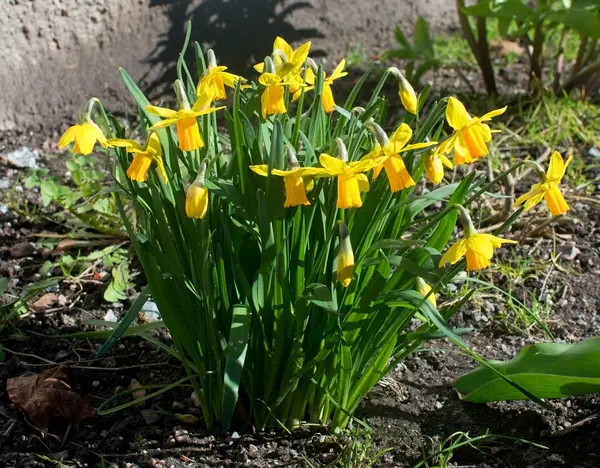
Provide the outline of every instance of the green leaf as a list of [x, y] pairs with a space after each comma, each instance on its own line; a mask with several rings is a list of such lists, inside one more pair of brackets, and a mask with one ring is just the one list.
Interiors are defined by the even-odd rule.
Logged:
[[4, 294], [8, 286], [9, 281], [7, 277], [4, 277], [0, 278], [0, 296], [1, 298]]
[[421, 16], [419, 16], [415, 24], [414, 31], [414, 47], [426, 58], [433, 58], [434, 54], [433, 43], [430, 37], [428, 25], [426, 20]]
[[222, 405], [221, 424], [226, 431], [229, 428], [237, 401], [239, 388], [242, 376], [250, 332], [251, 318], [251, 311], [250, 307], [243, 305], [235, 305], [233, 308], [233, 313], [230, 334], [228, 343], [226, 363], [224, 373]]
[[[544, 343], [526, 346], [510, 362], [489, 361], [489, 365], [538, 398], [558, 398], [596, 392], [600, 391], [600, 337], [594, 337], [575, 344]], [[462, 400], [481, 403], [495, 401], [527, 399], [526, 396], [495, 373], [492, 369], [483, 366], [459, 378], [454, 385]]]
[[525, 21], [529, 16], [534, 14], [534, 10], [526, 5], [525, 1], [519, 0], [481, 0], [473, 6], [461, 8], [463, 12], [468, 15], [485, 17], [506, 18], [515, 18], [521, 21]]
[[104, 294], [104, 299], [108, 302], [116, 302], [127, 298], [127, 290], [134, 285], [130, 281], [130, 274], [128, 266], [128, 260], [122, 260], [119, 264], [112, 268], [112, 279]]
[[150, 295], [149, 286], [145, 286], [140, 293], [126, 314], [120, 322], [117, 328], [113, 332], [108, 339], [96, 354], [96, 357], [102, 357], [115, 345], [131, 324], [138, 315], [139, 311], [146, 302]]
[[328, 311], [334, 313], [338, 313], [338, 307], [335, 300], [330, 291], [325, 285], [314, 283], [307, 286], [303, 294], [298, 300], [302, 299]]
[[548, 21], [563, 24], [567, 27], [573, 29], [583, 36], [587, 36], [596, 39], [600, 38], [600, 16], [586, 9], [580, 8], [572, 8], [570, 9], [556, 11], [549, 13], [547, 17]]

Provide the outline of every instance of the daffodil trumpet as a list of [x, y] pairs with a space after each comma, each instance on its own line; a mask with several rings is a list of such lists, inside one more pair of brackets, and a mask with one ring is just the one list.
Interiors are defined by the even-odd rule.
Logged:
[[555, 151], [551, 156], [551, 158], [547, 173], [544, 173], [543, 169], [537, 162], [529, 160], [523, 162], [532, 166], [540, 179], [540, 183], [534, 184], [531, 189], [516, 200], [515, 207], [525, 203], [524, 209], [527, 211], [544, 199], [549, 210], [553, 216], [559, 216], [564, 214], [570, 209], [564, 198], [562, 193], [558, 187], [572, 159], [570, 155], [565, 163], [560, 153]]
[[452, 206], [459, 211], [460, 216], [464, 231], [464, 237], [451, 246], [442, 256], [439, 266], [442, 267], [448, 263], [455, 264], [466, 256], [466, 271], [476, 271], [484, 268], [490, 265], [493, 254], [495, 248], [501, 247], [505, 243], [509, 243], [513, 244], [517, 241], [508, 240], [490, 234], [477, 232], [467, 211], [459, 203]]

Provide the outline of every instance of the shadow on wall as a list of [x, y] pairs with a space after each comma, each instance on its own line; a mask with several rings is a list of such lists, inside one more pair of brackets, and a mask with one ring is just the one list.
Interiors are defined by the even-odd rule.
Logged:
[[[145, 82], [150, 73], [157, 77], [148, 82], [149, 98], [154, 99], [171, 92], [170, 86], [176, 78], [176, 64], [180, 50], [183, 45], [188, 21], [192, 23], [191, 45], [196, 40], [205, 49], [212, 48], [215, 52], [219, 65], [226, 65], [231, 72], [247, 76], [253, 65], [261, 61], [272, 52], [273, 41], [277, 35], [283, 37], [290, 43], [309, 40], [318, 37], [323, 37], [316, 28], [297, 28], [289, 21], [290, 17], [296, 10], [313, 8], [309, 2], [290, 0], [203, 0], [199, 2], [192, 0], [150, 0], [150, 7], [168, 5], [164, 13], [168, 16], [169, 30], [160, 37], [155, 48], [146, 60], [151, 66], [151, 71], [141, 80]], [[193, 62], [193, 50], [188, 50], [186, 58], [191, 69]], [[323, 52], [315, 51], [311, 56], [322, 56]]]

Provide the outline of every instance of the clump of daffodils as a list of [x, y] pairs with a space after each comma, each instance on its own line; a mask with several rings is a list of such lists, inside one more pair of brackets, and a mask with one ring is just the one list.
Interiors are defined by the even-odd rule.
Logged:
[[[120, 72], [142, 115], [138, 126], [126, 130], [109, 118], [98, 99], [91, 99], [81, 120], [65, 131], [58, 144], [61, 148], [71, 145], [74, 153], [89, 154], [96, 148], [111, 155], [116, 199], [148, 282], [148, 287], [174, 340], [174, 353], [184, 361], [206, 427], [252, 424], [258, 428], [283, 425], [293, 428], [304, 422], [345, 427], [364, 396], [401, 359], [417, 348], [454, 309], [443, 301], [438, 292], [461, 270], [476, 271], [491, 266], [496, 248], [516, 242], [476, 228], [468, 210], [472, 202], [486, 196], [500, 180], [487, 181], [478, 162], [493, 150], [493, 120], [507, 109], [496, 109], [476, 118], [455, 96], [431, 103], [394, 67], [384, 72], [365, 109], [354, 104], [364, 79], [344, 102], [339, 85], [347, 74], [344, 60], [327, 71], [310, 56], [310, 41], [295, 48], [278, 36], [270, 55], [254, 67], [258, 75], [252, 80], [230, 72], [209, 49], [205, 58], [197, 45], [197, 66], [179, 65], [172, 103], [150, 103], [125, 70]], [[515, 201], [527, 211], [544, 199], [552, 215], [562, 215], [569, 209], [559, 186], [569, 162], [554, 152], [547, 172], [532, 162], [540, 181]], [[384, 121], [385, 97], [378, 94], [389, 76], [397, 80], [399, 92], [390, 98], [401, 103], [406, 112], [393, 124]], [[448, 326], [439, 328], [456, 342], [466, 347]], [[469, 174], [459, 180], [455, 168], [466, 164]], [[461, 235], [453, 241], [453, 230], [459, 217]], [[407, 327], [417, 319], [418, 331]], [[188, 70], [200, 70], [197, 79]]]

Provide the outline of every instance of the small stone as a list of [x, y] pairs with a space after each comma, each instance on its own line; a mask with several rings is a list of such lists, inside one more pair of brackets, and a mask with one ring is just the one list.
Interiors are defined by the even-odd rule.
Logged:
[[596, 158], [600, 158], [600, 149], [595, 147], [591, 147], [588, 152], [588, 154], [592, 157]]
[[485, 300], [483, 303], [483, 307], [486, 312], [489, 313], [494, 313], [494, 311], [495, 309], [493, 304], [489, 301]]
[[435, 408], [438, 409], [442, 409], [444, 405], [442, 402], [438, 401], [436, 401], [435, 404]]
[[92, 385], [95, 389], [96, 388], [100, 386], [100, 382], [98, 380], [94, 380], [92, 383]]
[[138, 380], [134, 378], [133, 378], [130, 383], [129, 388], [134, 391], [132, 393], [133, 398], [137, 400], [143, 398], [146, 394], [146, 390], [144, 389], [135, 390], [142, 386]]
[[2, 178], [1, 180], [0, 178], [0, 189], [4, 190], [8, 189], [11, 185], [11, 181], [10, 180], [6, 178]]
[[257, 447], [253, 444], [249, 444], [248, 447], [248, 456], [251, 458], [255, 458], [259, 456], [259, 451]]
[[151, 300], [147, 300], [145, 304], [142, 307], [140, 313], [140, 320], [144, 322], [155, 322], [161, 320], [161, 317], [159, 312], [158, 307], [155, 302]]
[[185, 405], [177, 401], [174, 401], [172, 404], [172, 409], [176, 410], [180, 410], [185, 408]]
[[30, 242], [21, 242], [12, 246], [10, 250], [10, 256], [13, 258], [21, 258], [31, 256], [36, 253], [36, 249], [34, 244]]
[[27, 147], [22, 147], [5, 155], [8, 163], [15, 167], [20, 168], [30, 168], [34, 169], [39, 168], [38, 161], [40, 154], [36, 151], [32, 150]]
[[160, 414], [156, 412], [151, 410], [146, 409], [141, 411], [142, 416], [144, 420], [147, 425], [151, 425], [155, 423], [160, 420], [161, 417]]
[[52, 306], [57, 302], [58, 298], [56, 294], [52, 293], [47, 293], [42, 296], [37, 300], [31, 304], [31, 309], [34, 311], [39, 311], [50, 308]]
[[195, 391], [191, 393], [190, 399], [191, 401], [194, 406], [194, 407], [198, 408], [201, 406], [200, 403], [199, 399]]
[[231, 439], [233, 440], [237, 440], [240, 439], [241, 436], [236, 432], [235, 432], [231, 435]]
[[58, 295], [58, 305], [60, 305], [62, 307], [66, 306], [67, 302], [67, 301], [66, 297], [62, 294]]
[[118, 318], [112, 309], [109, 309], [106, 314], [105, 314], [103, 319], [106, 321], [111, 322], [117, 322], [118, 320]]

